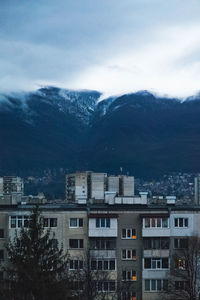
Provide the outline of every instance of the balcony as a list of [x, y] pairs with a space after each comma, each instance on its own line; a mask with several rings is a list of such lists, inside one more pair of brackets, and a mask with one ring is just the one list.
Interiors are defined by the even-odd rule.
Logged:
[[116, 250], [112, 250], [106, 249], [104, 250], [90, 250], [90, 256], [94, 258], [116, 258]]
[[117, 218], [90, 218], [89, 221], [89, 229], [88, 236], [91, 237], [117, 237]]

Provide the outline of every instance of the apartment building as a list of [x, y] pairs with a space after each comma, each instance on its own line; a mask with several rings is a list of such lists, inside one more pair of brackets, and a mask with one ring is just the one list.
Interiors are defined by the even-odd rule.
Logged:
[[198, 206], [200, 203], [200, 174], [198, 174], [197, 178], [196, 176], [194, 181], [195, 195], [195, 202]]
[[120, 175], [116, 176], [112, 175], [110, 176], [106, 173], [97, 173], [89, 171], [84, 172], [79, 172], [71, 174], [66, 175], [66, 202], [69, 203], [73, 203], [73, 202], [81, 204], [86, 204], [87, 202], [98, 203], [104, 203], [105, 201], [106, 195], [113, 195], [113, 198], [117, 196], [130, 197], [134, 197], [134, 177], [132, 176]]
[[[90, 204], [81, 205], [76, 203], [70, 204], [41, 204], [40, 207], [44, 220], [44, 226], [51, 229], [55, 233], [55, 237], [59, 245], [63, 245], [65, 251], [68, 251], [70, 255], [70, 269], [72, 273], [78, 269], [83, 270], [86, 261], [89, 262], [89, 268], [91, 272], [95, 272], [99, 275], [98, 284], [98, 290], [109, 293], [117, 299], [126, 300], [154, 300], [162, 298], [162, 290], [167, 287], [169, 274], [171, 268], [174, 264], [173, 259], [173, 254], [181, 247], [186, 245], [187, 236], [199, 235], [200, 215], [200, 206], [180, 206], [170, 203], [170, 198], [168, 203], [161, 205], [150, 205], [144, 202], [144, 194], [125, 202], [125, 197], [118, 199], [114, 202]], [[0, 206], [0, 258], [6, 262], [7, 256], [6, 251], [4, 247], [6, 242], [14, 235], [16, 229], [28, 226], [27, 220], [33, 207], [29, 204], [23, 205], [18, 205]]]
[[22, 178], [21, 177], [13, 176], [3, 176], [5, 177], [0, 177], [0, 205], [3, 204], [16, 204], [21, 201], [22, 197], [24, 193], [24, 183]]

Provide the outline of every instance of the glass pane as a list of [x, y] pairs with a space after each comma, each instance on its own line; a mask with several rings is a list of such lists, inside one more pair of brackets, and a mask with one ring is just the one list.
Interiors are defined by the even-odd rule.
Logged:
[[179, 227], [183, 227], [183, 218], [179, 218]]
[[77, 271], [78, 267], [78, 260], [75, 260], [74, 263], [74, 269], [76, 269]]
[[108, 270], [108, 261], [106, 259], [104, 262], [104, 270]]
[[125, 259], [126, 257], [126, 250], [124, 248], [122, 251], [122, 258]]
[[131, 230], [129, 229], [127, 229], [127, 237], [130, 238], [131, 236]]
[[83, 239], [78, 240], [80, 241], [80, 248], [81, 248], [85, 247], [83, 245]]
[[109, 228], [110, 228], [110, 219], [108, 218], [106, 218], [106, 227]]
[[98, 270], [102, 270], [102, 261], [98, 261]]
[[150, 280], [145, 280], [145, 291], [150, 291]]
[[126, 229], [122, 229], [122, 238], [126, 238]]
[[77, 227], [77, 218], [70, 218], [70, 227]]
[[101, 227], [105, 227], [105, 218], [101, 218]]
[[110, 291], [115, 291], [115, 282], [114, 281], [112, 282], [111, 280], [110, 285]]
[[168, 258], [162, 258], [162, 268], [167, 269], [168, 267]]
[[96, 220], [96, 228], [99, 228], [100, 226], [100, 219], [98, 217]]
[[91, 270], [96, 270], [96, 260], [92, 260], [91, 263]]
[[156, 219], [154, 218], [152, 218], [152, 225], [150, 226], [155, 227], [156, 225]]
[[155, 291], [156, 289], [156, 280], [151, 280], [151, 290]]
[[79, 227], [83, 227], [83, 219], [81, 218], [79, 218]]
[[162, 226], [163, 228], [167, 228], [168, 226], [168, 218], [162, 218]]
[[22, 216], [18, 216], [18, 221], [17, 222], [18, 226], [17, 224], [18, 228], [20, 228], [22, 227]]
[[161, 218], [157, 218], [157, 227], [161, 227]]
[[161, 280], [157, 280], [157, 290], [160, 291], [161, 289]]
[[79, 269], [83, 269], [83, 261], [81, 259], [79, 262]]
[[132, 238], [136, 238], [136, 230], [134, 229], [132, 229]]
[[163, 280], [163, 290], [167, 291], [168, 289], [168, 280]]
[[115, 260], [111, 260], [110, 263], [110, 270], [115, 270]]
[[145, 218], [145, 228], [149, 228], [150, 226], [150, 218]]
[[144, 261], [144, 268], [146, 269], [150, 269], [151, 267], [151, 259], [149, 258], [145, 258]]
[[186, 217], [185, 222], [185, 227], [188, 227], [188, 219]]
[[152, 269], [156, 269], [157, 267], [157, 261], [156, 260], [152, 260]]
[[169, 249], [169, 238], [162, 238], [161, 241], [161, 249]]
[[11, 228], [16, 228], [16, 217], [11, 217]]

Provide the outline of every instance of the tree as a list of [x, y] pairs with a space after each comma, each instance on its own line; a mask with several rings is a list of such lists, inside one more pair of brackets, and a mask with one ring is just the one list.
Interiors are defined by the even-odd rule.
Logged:
[[1, 288], [1, 299], [24, 300], [39, 300], [68, 299], [68, 276], [67, 272], [68, 260], [68, 255], [64, 253], [62, 245], [59, 247], [54, 235], [49, 229], [46, 230], [43, 225], [43, 218], [40, 213], [38, 207], [36, 207], [29, 219], [27, 228], [21, 228], [20, 232], [15, 232], [14, 238], [10, 240], [6, 247], [9, 260], [9, 265], [2, 267], [6, 275], [6, 279], [2, 281]]
[[171, 269], [169, 279], [168, 287], [168, 291], [166, 291], [167, 299], [195, 300], [198, 300], [200, 295], [200, 238], [197, 236], [190, 236], [192, 237], [176, 239], [177, 241], [177, 248], [176, 252], [173, 257], [173, 260], [171, 264]]

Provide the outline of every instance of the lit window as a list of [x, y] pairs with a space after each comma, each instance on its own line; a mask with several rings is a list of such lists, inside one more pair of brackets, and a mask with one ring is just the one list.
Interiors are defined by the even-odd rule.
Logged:
[[134, 270], [130, 270], [128, 271], [122, 271], [122, 280], [125, 281], [136, 281], [137, 279], [136, 275], [136, 271]]
[[122, 231], [122, 239], [136, 239], [136, 229], [132, 228], [123, 228]]

